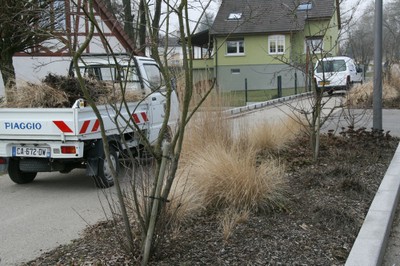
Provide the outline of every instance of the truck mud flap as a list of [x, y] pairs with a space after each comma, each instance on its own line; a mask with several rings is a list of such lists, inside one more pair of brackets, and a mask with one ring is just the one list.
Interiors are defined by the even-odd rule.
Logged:
[[92, 158], [94, 157], [87, 159], [86, 175], [89, 176], [97, 176], [98, 174], [98, 172], [99, 158]]

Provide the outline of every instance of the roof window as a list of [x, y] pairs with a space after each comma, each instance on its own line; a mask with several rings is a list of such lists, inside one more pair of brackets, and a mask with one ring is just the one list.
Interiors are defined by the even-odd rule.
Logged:
[[233, 12], [228, 15], [228, 20], [240, 20], [242, 17], [242, 12]]
[[301, 3], [297, 8], [298, 11], [304, 11], [311, 10], [312, 8], [312, 2], [304, 2], [306, 3]]

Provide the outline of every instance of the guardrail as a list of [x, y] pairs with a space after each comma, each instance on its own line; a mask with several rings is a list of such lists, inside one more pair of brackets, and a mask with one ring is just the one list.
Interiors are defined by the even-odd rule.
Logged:
[[247, 106], [238, 107], [226, 110], [223, 113], [228, 116], [232, 116], [241, 114], [241, 113], [255, 110], [271, 106], [298, 98], [306, 97], [311, 95], [313, 93], [311, 92], [305, 92], [307, 93], [303, 93], [284, 97], [262, 102], [246, 105]]

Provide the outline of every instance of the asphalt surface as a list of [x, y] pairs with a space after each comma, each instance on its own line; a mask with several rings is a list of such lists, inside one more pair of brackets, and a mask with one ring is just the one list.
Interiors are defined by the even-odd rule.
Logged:
[[[85, 170], [75, 170], [68, 174], [61, 174], [57, 172], [49, 173], [39, 173], [34, 182], [23, 185], [18, 185], [12, 182], [7, 175], [0, 176], [0, 266], [17, 265], [37, 257], [42, 253], [80, 237], [80, 233], [89, 224], [93, 224], [106, 218], [102, 205], [107, 203], [105, 195], [102, 190], [97, 189], [91, 179], [85, 175]], [[105, 190], [106, 195], [113, 190]]]

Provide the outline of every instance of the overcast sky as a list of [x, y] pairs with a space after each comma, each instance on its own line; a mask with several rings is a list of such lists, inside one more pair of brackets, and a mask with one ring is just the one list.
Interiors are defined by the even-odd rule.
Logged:
[[361, 13], [367, 6], [373, 2], [373, 0], [343, 0], [343, 1], [341, 4], [342, 8], [345, 12], [350, 10], [351, 11], [355, 11], [356, 16], [357, 15]]

